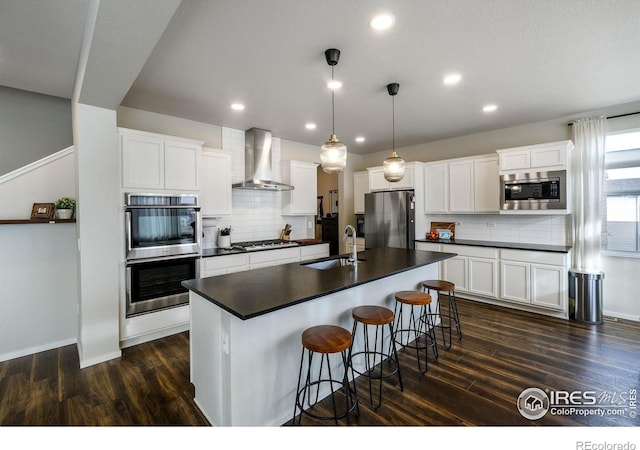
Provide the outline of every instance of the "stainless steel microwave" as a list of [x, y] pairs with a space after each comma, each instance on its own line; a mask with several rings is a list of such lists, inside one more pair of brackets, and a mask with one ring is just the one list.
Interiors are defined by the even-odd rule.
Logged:
[[567, 208], [567, 201], [566, 170], [558, 170], [560, 171], [537, 172], [532, 172], [502, 175], [501, 178], [501, 210], [561, 210]]

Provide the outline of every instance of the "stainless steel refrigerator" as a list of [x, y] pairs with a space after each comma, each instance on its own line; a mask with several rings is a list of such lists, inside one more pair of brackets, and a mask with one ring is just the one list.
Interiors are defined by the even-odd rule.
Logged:
[[393, 191], [377, 192], [365, 194], [365, 248], [371, 248], [390, 247], [415, 249], [415, 204], [414, 191], [408, 191]]

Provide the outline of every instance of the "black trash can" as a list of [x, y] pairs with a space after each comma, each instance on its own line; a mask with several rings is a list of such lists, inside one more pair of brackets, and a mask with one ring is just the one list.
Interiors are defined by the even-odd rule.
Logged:
[[574, 320], [587, 323], [596, 324], [601, 324], [603, 321], [603, 303], [602, 284], [604, 277], [604, 272], [586, 272], [571, 270], [569, 272], [569, 317]]

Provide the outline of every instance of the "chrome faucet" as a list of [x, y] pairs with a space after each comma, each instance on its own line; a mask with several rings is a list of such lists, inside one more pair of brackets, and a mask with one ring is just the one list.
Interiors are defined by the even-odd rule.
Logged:
[[358, 260], [357, 256], [356, 239], [356, 232], [355, 228], [351, 225], [347, 225], [345, 229], [343, 240], [346, 242], [348, 240], [348, 236], [349, 230], [351, 230], [353, 242], [352, 253], [350, 259], [349, 257], [349, 262], [353, 264], [352, 265], [357, 267]]

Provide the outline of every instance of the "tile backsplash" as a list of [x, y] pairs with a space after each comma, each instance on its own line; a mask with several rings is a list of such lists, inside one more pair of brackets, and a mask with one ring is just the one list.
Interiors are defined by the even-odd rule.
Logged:
[[[561, 245], [571, 245], [572, 231], [571, 215], [499, 215], [427, 215], [427, 226], [432, 222], [456, 222], [455, 238], [460, 239], [522, 243]], [[417, 237], [423, 238], [427, 230]]]
[[[309, 222], [313, 223], [314, 216], [281, 216], [281, 192], [244, 190], [234, 189], [232, 193], [232, 215], [215, 219], [203, 219], [203, 225], [204, 235], [203, 248], [215, 248], [218, 229], [231, 226], [232, 230], [231, 237], [231, 242], [238, 242], [279, 238], [280, 230], [288, 223], [292, 226], [291, 239], [299, 239], [312, 237], [307, 234], [315, 232], [313, 226], [309, 229]], [[232, 183], [243, 182], [245, 178], [244, 157], [244, 131], [227, 128], [223, 128], [223, 150], [232, 153]], [[277, 181], [281, 180], [280, 164], [281, 154], [280, 139], [274, 138], [272, 142], [272, 178]]]

